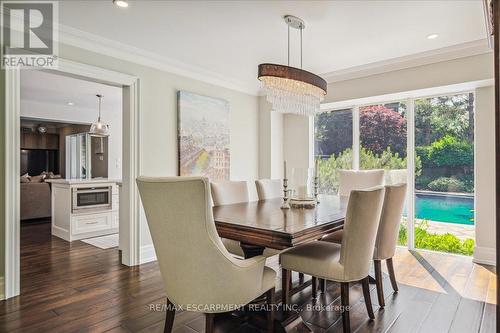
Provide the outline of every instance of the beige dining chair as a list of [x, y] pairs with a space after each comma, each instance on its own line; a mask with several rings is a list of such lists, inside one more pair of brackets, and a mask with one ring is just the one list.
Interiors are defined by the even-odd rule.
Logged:
[[[246, 181], [222, 181], [220, 182], [211, 182], [211, 193], [214, 206], [227, 205], [246, 202], [249, 202], [248, 186]], [[222, 242], [228, 251], [233, 254], [241, 257], [245, 256], [239, 241], [226, 238], [221, 238]], [[267, 257], [279, 254], [281, 251], [265, 248], [263, 255]]]
[[264, 200], [269, 199], [280, 198], [284, 196], [283, 189], [282, 180], [278, 179], [260, 179], [255, 181], [256, 188], [259, 200]]
[[341, 196], [348, 196], [352, 190], [356, 190], [365, 189], [377, 186], [383, 185], [384, 181], [384, 170], [380, 169], [376, 169], [372, 170], [339, 170], [339, 189], [338, 194]]
[[386, 170], [385, 173], [385, 184], [388, 185], [407, 183], [407, 169], [393, 169], [391, 170]]
[[[167, 309], [165, 327], [165, 332], [171, 332], [176, 309], [182, 308], [206, 314], [206, 333], [212, 333], [214, 328], [214, 314], [230, 311], [255, 299], [265, 293], [268, 304], [273, 304], [276, 272], [265, 265], [266, 258], [262, 256], [241, 260], [235, 258], [225, 249], [215, 228], [210, 200], [210, 186], [207, 178], [197, 177], [171, 177], [161, 178], [139, 177], [137, 183], [142, 201], [162, 276], [167, 299]], [[268, 332], [272, 332], [274, 316], [273, 311], [268, 311]]]
[[317, 278], [338, 282], [341, 286], [341, 297], [343, 328], [344, 332], [350, 332], [349, 303], [349, 283], [361, 281], [367, 311], [370, 318], [374, 319], [370, 295], [368, 276], [375, 243], [377, 229], [379, 224], [384, 194], [384, 187], [376, 187], [371, 189], [351, 191], [346, 212], [344, 227], [344, 235], [341, 245], [324, 241], [316, 241], [297, 246], [284, 251], [280, 256], [282, 267], [282, 304], [289, 304], [289, 283], [291, 270], [313, 275], [313, 298], [316, 294]]
[[[399, 229], [405, 202], [407, 185], [403, 183], [402, 184], [388, 185], [385, 186], [385, 193], [383, 206], [378, 229], [373, 257], [378, 300], [380, 306], [384, 308], [385, 304], [383, 290], [382, 278], [381, 261], [385, 259], [393, 291], [397, 292], [398, 290], [392, 259], [395, 253], [399, 233]], [[342, 229], [324, 237], [322, 240], [340, 244], [342, 243], [344, 232]]]

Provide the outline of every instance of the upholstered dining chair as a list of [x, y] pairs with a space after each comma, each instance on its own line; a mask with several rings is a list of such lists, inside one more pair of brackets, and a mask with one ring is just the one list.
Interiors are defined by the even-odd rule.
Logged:
[[352, 190], [356, 190], [365, 189], [377, 186], [383, 185], [384, 181], [384, 170], [380, 169], [376, 169], [372, 170], [339, 170], [339, 189], [338, 194], [341, 196], [348, 196]]
[[283, 194], [283, 189], [282, 180], [278, 179], [260, 179], [255, 181], [256, 188], [259, 200], [263, 200], [283, 197], [284, 193]]
[[[246, 181], [222, 181], [220, 182], [211, 182], [211, 193], [214, 206], [225, 205], [240, 203], [249, 201], [248, 186]], [[228, 238], [221, 238], [222, 242], [228, 251], [233, 254], [244, 258], [244, 254], [239, 242]]]
[[[211, 193], [214, 206], [235, 204], [249, 201], [248, 186], [246, 181], [223, 181], [219, 182], [211, 182]], [[244, 258], [244, 253], [238, 241], [226, 238], [221, 238], [222, 242], [228, 251], [233, 254]], [[273, 249], [265, 248], [263, 255], [267, 257], [279, 254], [281, 252]]]
[[361, 281], [367, 311], [370, 318], [374, 319], [370, 295], [368, 276], [383, 202], [384, 192], [383, 186], [369, 189], [351, 191], [347, 207], [344, 228], [344, 235], [341, 245], [334, 243], [322, 241], [317, 241], [304, 244], [286, 250], [280, 255], [282, 267], [282, 304], [289, 304], [289, 283], [291, 271], [297, 271], [313, 276], [313, 298], [316, 294], [317, 278], [333, 281], [340, 282], [343, 328], [344, 332], [350, 332], [349, 303], [349, 283]]
[[[405, 202], [407, 185], [403, 183], [392, 185], [386, 185], [383, 205], [375, 245], [373, 257], [374, 263], [378, 302], [381, 307], [385, 306], [383, 290], [382, 277], [381, 261], [385, 259], [390, 279], [394, 292], [397, 292], [398, 290], [392, 259], [395, 253], [399, 232], [399, 228], [402, 217], [402, 214]], [[339, 230], [324, 237], [321, 241], [326, 241], [341, 244], [344, 236], [344, 230]]]
[[[276, 273], [272, 269], [265, 266], [266, 257], [258, 256], [250, 259], [240, 260], [233, 257], [222, 244], [215, 227], [210, 200], [210, 186], [207, 178], [197, 177], [172, 177], [160, 178], [138, 177], [137, 183], [150, 230], [162, 277], [167, 298], [167, 305], [165, 332], [171, 332], [176, 309], [180, 308], [206, 313], [206, 333], [212, 333], [214, 328], [214, 313], [227, 312], [239, 306], [250, 302], [261, 295], [266, 294], [267, 302], [273, 304]], [[273, 311], [268, 311], [268, 332], [272, 332], [274, 316]]]

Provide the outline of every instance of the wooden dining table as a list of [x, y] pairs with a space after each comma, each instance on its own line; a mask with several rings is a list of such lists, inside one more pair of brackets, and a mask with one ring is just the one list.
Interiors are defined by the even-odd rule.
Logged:
[[327, 234], [343, 228], [348, 198], [330, 195], [319, 196], [320, 203], [313, 209], [299, 208], [281, 209], [283, 200], [281, 198], [217, 206], [213, 210], [214, 219], [218, 233], [221, 237], [239, 241], [246, 258], [262, 254], [265, 247], [280, 250], [296, 246], [300, 244], [316, 240]]
[[[217, 230], [220, 236], [239, 241], [246, 259], [262, 254], [265, 248], [281, 250], [320, 239], [324, 235], [331, 233], [342, 228], [344, 223], [348, 198], [337, 196], [324, 195], [319, 197], [319, 204], [313, 209], [299, 208], [281, 209], [283, 201], [281, 198], [217, 206], [212, 209]], [[275, 331], [294, 332], [310, 332], [309, 328], [304, 323], [298, 312], [282, 311], [277, 315], [275, 326], [282, 328]]]

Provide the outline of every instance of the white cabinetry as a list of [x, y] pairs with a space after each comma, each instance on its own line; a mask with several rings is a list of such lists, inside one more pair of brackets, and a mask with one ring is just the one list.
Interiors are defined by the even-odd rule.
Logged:
[[[52, 192], [52, 234], [67, 241], [71, 241], [105, 235], [109, 234], [118, 233], [119, 225], [119, 198], [118, 187], [115, 182], [104, 180], [51, 180]], [[73, 192], [80, 190], [111, 187], [110, 207], [97, 207], [94, 209], [90, 206], [80, 209], [75, 209], [73, 200], [76, 200]]]

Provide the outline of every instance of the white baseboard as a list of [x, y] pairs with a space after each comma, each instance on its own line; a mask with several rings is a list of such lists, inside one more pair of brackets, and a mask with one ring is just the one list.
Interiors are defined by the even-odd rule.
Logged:
[[474, 262], [479, 264], [483, 264], [496, 266], [496, 249], [494, 248], [482, 247], [475, 246], [474, 250], [473, 261]]
[[0, 300], [4, 300], [5, 298], [5, 281], [4, 277], [0, 277]]
[[153, 244], [151, 244], [147, 245], [141, 246], [140, 251], [140, 264], [148, 263], [149, 262], [155, 261], [157, 260], [155, 250]]

